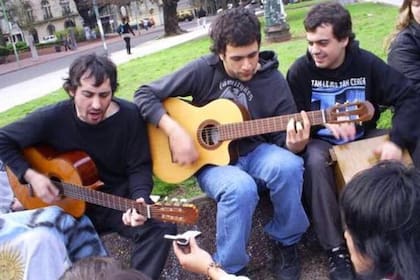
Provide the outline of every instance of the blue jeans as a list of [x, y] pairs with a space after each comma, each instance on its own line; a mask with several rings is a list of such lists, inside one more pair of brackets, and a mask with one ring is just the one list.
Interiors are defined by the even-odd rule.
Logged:
[[301, 198], [303, 178], [303, 160], [289, 151], [272, 144], [260, 144], [256, 149], [244, 156], [240, 157], [235, 165], [206, 167], [196, 175], [201, 188], [206, 194], [217, 202], [217, 220], [216, 224], [217, 230], [216, 247], [217, 251], [214, 256], [215, 261], [221, 264], [228, 273], [235, 273], [248, 264], [249, 258], [247, 251], [247, 244], [250, 236], [252, 224], [252, 217], [259, 200], [258, 187], [256, 181], [262, 181], [264, 186], [269, 192], [274, 211], [273, 219], [264, 228], [266, 233], [274, 240], [286, 246], [297, 243], [308, 227], [309, 223], [301, 202]]

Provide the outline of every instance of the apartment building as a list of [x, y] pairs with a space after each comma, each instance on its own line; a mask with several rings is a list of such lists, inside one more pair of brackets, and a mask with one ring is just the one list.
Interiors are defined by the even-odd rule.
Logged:
[[[32, 35], [35, 43], [36, 43], [58, 31], [63, 30], [68, 27], [72, 27], [77, 26], [82, 27], [82, 19], [78, 13], [75, 5], [72, 0], [28, 0], [24, 2], [23, 1], [3, 0], [8, 11], [9, 28], [4, 17], [1, 20], [1, 26], [3, 34], [9, 37], [10, 31], [15, 42], [18, 41], [24, 41], [28, 42], [30, 35]], [[22, 28], [20, 27], [19, 22], [23, 16], [28, 23]]]

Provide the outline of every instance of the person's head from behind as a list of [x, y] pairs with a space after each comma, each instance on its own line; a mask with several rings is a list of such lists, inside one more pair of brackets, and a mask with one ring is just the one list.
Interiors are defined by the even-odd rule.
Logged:
[[312, 7], [304, 19], [304, 27], [306, 31], [306, 35], [308, 44], [308, 50], [312, 57], [317, 67], [328, 69], [335, 69], [342, 65], [345, 59], [347, 46], [354, 40], [355, 36], [352, 30], [352, 23], [350, 13], [340, 4], [336, 2], [328, 2], [318, 4]]
[[89, 257], [80, 260], [76, 262], [64, 272], [60, 279], [61, 280], [102, 280], [113, 271], [118, 271], [122, 269], [121, 263], [113, 258], [109, 257]]
[[404, 0], [400, 8], [399, 9], [399, 23], [401, 28], [405, 28], [406, 27], [411, 23], [416, 22], [414, 23], [420, 24], [420, 0]]
[[366, 276], [370, 279], [380, 279], [391, 276], [401, 280], [420, 279], [420, 267], [418, 263], [420, 256], [420, 171], [412, 167], [406, 167], [402, 163], [394, 161], [385, 161], [356, 175], [347, 185], [341, 194], [340, 203], [345, 231], [345, 237], [355, 269], [361, 275]]
[[83, 121], [90, 124], [97, 124], [106, 118], [106, 114], [111, 102], [113, 96], [118, 87], [117, 76], [117, 70], [115, 64], [106, 57], [93, 54], [89, 54], [78, 57], [71, 65], [69, 71], [69, 76], [65, 80], [63, 87], [69, 95], [74, 101], [78, 117]]
[[223, 63], [226, 72], [230, 77], [244, 81], [251, 80], [258, 68], [259, 51], [261, 40], [260, 22], [253, 12], [248, 9], [242, 8], [235, 8], [223, 11], [212, 24], [210, 34], [213, 44], [210, 49], [214, 54], [218, 55]]

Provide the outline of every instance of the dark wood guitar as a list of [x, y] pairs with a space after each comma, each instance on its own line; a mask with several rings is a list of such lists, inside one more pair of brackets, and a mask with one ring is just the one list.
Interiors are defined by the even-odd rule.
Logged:
[[[86, 202], [117, 210], [124, 212], [131, 208], [135, 208], [139, 213], [149, 218], [154, 218], [166, 222], [185, 224], [196, 224], [198, 217], [198, 210], [194, 205], [190, 204], [181, 205], [171, 204], [166, 204], [141, 205], [135, 201], [121, 197], [98, 191], [103, 184], [98, 178], [98, 174], [95, 164], [87, 154], [81, 151], [75, 151], [60, 153], [49, 147], [45, 146], [28, 147], [23, 150], [24, 157], [34, 169], [50, 178], [60, 190], [62, 199], [53, 204], [59, 206], [68, 213], [76, 217], [80, 217], [85, 212]], [[30, 188], [26, 185], [21, 184], [13, 172], [7, 166], [6, 168], [8, 179], [16, 197], [26, 209], [32, 209], [47, 206], [42, 200], [32, 194]]]
[[[178, 98], [169, 98], [162, 102], [169, 115], [178, 122], [191, 136], [195, 142], [199, 157], [197, 161], [190, 165], [181, 166], [173, 162], [168, 139], [165, 133], [153, 125], [148, 126], [150, 144], [154, 175], [167, 183], [179, 183], [189, 178], [202, 167], [207, 164], [220, 165], [230, 164], [231, 159], [229, 148], [230, 143], [235, 139], [286, 130], [287, 124], [291, 118], [301, 121], [300, 113], [252, 120], [247, 120], [240, 107], [230, 100], [224, 99], [218, 99], [202, 107], [196, 107]], [[307, 112], [312, 126], [328, 123], [360, 122], [369, 120], [373, 117], [374, 109], [371, 103], [364, 101], [336, 105], [325, 110]]]

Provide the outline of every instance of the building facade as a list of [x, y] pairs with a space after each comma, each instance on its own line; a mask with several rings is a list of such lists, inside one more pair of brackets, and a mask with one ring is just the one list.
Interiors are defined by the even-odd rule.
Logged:
[[5, 17], [2, 17], [2, 21], [1, 25], [3, 34], [9, 37], [10, 31], [14, 41], [25, 41], [28, 43], [28, 41], [31, 34], [35, 43], [42, 41], [42, 39], [55, 34], [55, 32], [63, 30], [67, 27], [73, 27], [75, 26], [82, 27], [82, 19], [78, 14], [74, 1], [70, 0], [28, 0], [24, 1], [18, 0], [3, 0], [8, 11], [8, 19], [10, 28], [8, 28]]
[[[0, 27], [6, 40], [9, 41], [10, 33], [15, 42], [20, 41], [24, 41], [28, 43], [33, 38], [34, 43], [38, 43], [60, 31], [70, 27], [74, 27], [82, 29], [84, 25], [83, 19], [79, 14], [75, 4], [73, 0], [0, 0], [5, 3], [5, 7], [8, 12], [8, 23], [2, 13], [0, 15]], [[153, 18], [155, 25], [163, 24], [163, 15], [162, 0], [135, 0], [124, 6], [132, 25], [140, 24], [147, 19]], [[111, 33], [116, 31], [121, 21], [121, 7], [112, 4], [99, 8], [99, 16], [105, 33]], [[94, 9], [91, 9], [92, 14]]]

